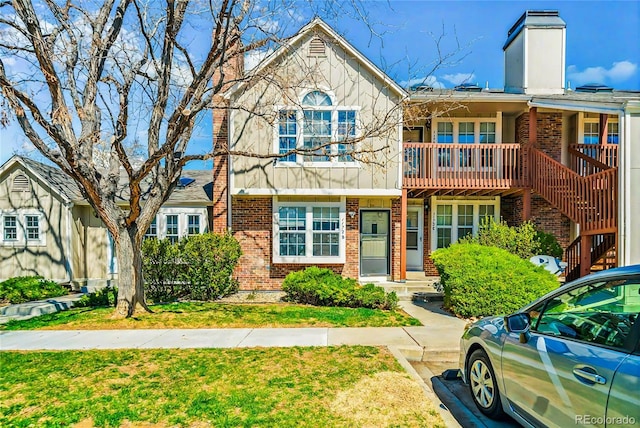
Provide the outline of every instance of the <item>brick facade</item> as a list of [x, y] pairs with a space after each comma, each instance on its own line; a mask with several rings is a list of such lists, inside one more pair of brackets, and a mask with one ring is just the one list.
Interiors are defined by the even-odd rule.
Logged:
[[[288, 273], [304, 269], [315, 264], [273, 264], [273, 238], [272, 227], [273, 205], [271, 197], [232, 197], [232, 230], [234, 235], [240, 243], [243, 253], [234, 274], [239, 281], [241, 290], [277, 290], [281, 288], [282, 281]], [[346, 255], [344, 264], [319, 264], [318, 266], [331, 269], [336, 273], [349, 277], [357, 278], [359, 273], [359, 199], [347, 198], [346, 203], [346, 211], [357, 213], [354, 217], [346, 216]]]

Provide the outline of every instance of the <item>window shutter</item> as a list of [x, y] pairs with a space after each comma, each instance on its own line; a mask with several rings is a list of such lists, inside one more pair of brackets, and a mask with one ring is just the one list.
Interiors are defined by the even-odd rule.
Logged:
[[22, 174], [19, 174], [14, 177], [12, 184], [12, 191], [15, 192], [26, 192], [30, 191], [30, 183], [29, 179], [26, 175]]
[[312, 39], [309, 45], [309, 56], [323, 56], [326, 54], [325, 51], [325, 44], [323, 40], [318, 37], [314, 37], [316, 38]]

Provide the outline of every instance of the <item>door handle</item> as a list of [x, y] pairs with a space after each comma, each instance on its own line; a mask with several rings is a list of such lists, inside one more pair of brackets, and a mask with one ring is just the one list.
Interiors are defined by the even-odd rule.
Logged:
[[[606, 379], [594, 372], [589, 371], [585, 370], [587, 368], [573, 368], [573, 374], [578, 377], [586, 380], [593, 383], [602, 384], [602, 385], [606, 384]], [[588, 369], [591, 370], [593, 369]]]

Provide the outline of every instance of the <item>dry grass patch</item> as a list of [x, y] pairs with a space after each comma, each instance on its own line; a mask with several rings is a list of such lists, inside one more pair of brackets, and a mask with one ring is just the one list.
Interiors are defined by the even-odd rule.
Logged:
[[336, 398], [331, 404], [332, 411], [344, 418], [352, 421], [355, 426], [362, 427], [389, 427], [393, 426], [412, 427], [445, 427], [446, 425], [432, 403], [427, 400], [422, 388], [405, 374], [397, 372], [380, 372], [362, 379], [351, 388], [339, 392]]

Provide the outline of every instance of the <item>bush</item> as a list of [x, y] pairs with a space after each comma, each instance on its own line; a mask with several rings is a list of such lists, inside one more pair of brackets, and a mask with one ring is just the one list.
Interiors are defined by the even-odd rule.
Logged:
[[60, 296], [68, 294], [68, 290], [64, 287], [53, 281], [46, 280], [39, 276], [24, 276], [11, 278], [0, 283], [0, 301], [4, 301], [9, 303], [14, 304]]
[[550, 255], [561, 259], [563, 255], [563, 249], [559, 244], [555, 236], [538, 229], [532, 222], [525, 222], [516, 227], [510, 227], [504, 221], [496, 222], [491, 218], [483, 220], [480, 225], [477, 237], [468, 236], [461, 239], [459, 243], [471, 243], [502, 248], [522, 258], [527, 260], [536, 255]]
[[361, 286], [352, 278], [344, 278], [329, 269], [312, 266], [304, 270], [289, 273], [283, 282], [282, 288], [286, 293], [284, 300], [292, 302], [322, 306], [361, 307], [365, 308], [393, 310], [397, 307], [398, 299], [394, 292], [386, 293], [383, 288], [372, 284]]
[[231, 277], [241, 254], [239, 242], [230, 234], [219, 234], [207, 233], [200, 235], [195, 235], [184, 238], [176, 244], [172, 244], [168, 239], [158, 240], [154, 239], [146, 240], [142, 245], [143, 261], [143, 272], [147, 297], [156, 302], [175, 300], [181, 298], [193, 300], [213, 300], [236, 292], [238, 288], [238, 281]]
[[239, 243], [231, 234], [220, 234], [208, 233], [199, 235], [190, 236], [180, 241], [179, 245], [178, 256], [184, 267], [180, 272], [180, 279], [182, 283], [189, 284], [189, 298], [196, 300], [213, 300], [238, 292], [238, 281], [232, 277], [233, 272], [242, 253]]
[[142, 243], [143, 265], [143, 274], [145, 285], [145, 293], [148, 298], [157, 302], [174, 300], [187, 294], [187, 292], [178, 281], [179, 271], [182, 267], [178, 263], [178, 249], [177, 245], [172, 244], [169, 239], [147, 239]]
[[477, 236], [467, 236], [458, 241], [461, 243], [478, 244], [486, 246], [491, 246], [503, 249], [523, 259], [528, 259], [535, 255], [540, 254], [540, 244], [536, 239], [537, 230], [534, 224], [530, 222], [525, 222], [516, 227], [509, 227], [505, 221], [496, 222], [490, 217], [481, 222]]
[[562, 259], [564, 252], [557, 239], [554, 235], [540, 230], [536, 231], [536, 239], [540, 245], [540, 250], [539, 254], [544, 255], [550, 255], [557, 258]]
[[511, 313], [559, 286], [556, 277], [545, 270], [502, 249], [475, 244], [459, 243], [444, 249], [438, 249], [430, 255], [440, 275], [445, 295], [443, 305], [457, 315], [464, 317], [478, 317]]
[[82, 296], [78, 301], [74, 302], [74, 307], [88, 307], [111, 306], [115, 307], [117, 300], [117, 287], [108, 286], [95, 292], [89, 293]]

